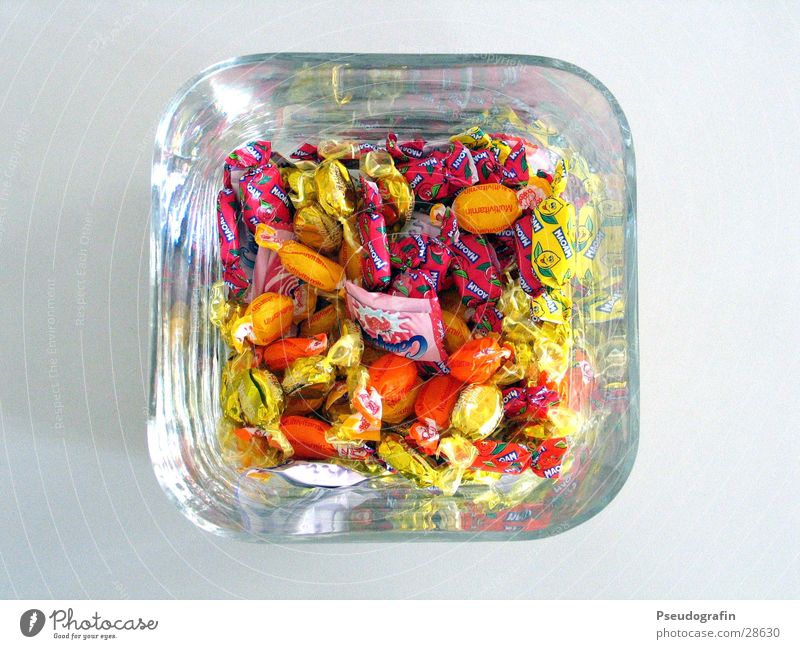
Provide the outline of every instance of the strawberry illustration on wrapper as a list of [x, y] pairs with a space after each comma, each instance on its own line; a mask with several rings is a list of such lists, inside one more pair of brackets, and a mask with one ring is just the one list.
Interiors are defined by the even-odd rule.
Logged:
[[350, 317], [359, 323], [366, 342], [375, 347], [419, 361], [443, 361], [448, 357], [444, 347], [444, 328], [438, 299], [435, 294], [425, 298], [413, 298], [368, 291], [347, 280], [345, 284], [347, 309]]

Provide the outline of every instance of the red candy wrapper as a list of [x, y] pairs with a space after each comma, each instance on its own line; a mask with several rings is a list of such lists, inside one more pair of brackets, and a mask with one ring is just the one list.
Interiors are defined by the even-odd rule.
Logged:
[[238, 213], [239, 207], [235, 192], [231, 189], [225, 188], [218, 193], [217, 207], [218, 229], [220, 248], [220, 256], [223, 267], [223, 279], [229, 291], [229, 297], [242, 297], [250, 284], [247, 274], [241, 267], [241, 256], [240, 239], [238, 229]]
[[557, 478], [561, 471], [563, 458], [569, 447], [569, 442], [568, 438], [562, 437], [547, 439], [538, 446], [533, 454], [531, 462], [531, 467], [534, 473], [539, 476], [545, 478]]
[[437, 280], [430, 274], [423, 270], [412, 271], [411, 270], [398, 274], [392, 283], [388, 294], [407, 297], [428, 297], [436, 293], [438, 289], [437, 284]]
[[533, 269], [532, 260], [532, 254], [533, 246], [532, 241], [533, 219], [532, 214], [523, 214], [514, 224], [514, 231], [516, 254], [521, 288], [530, 295], [536, 297], [543, 292], [544, 288]]
[[223, 169], [223, 184], [225, 188], [230, 189], [237, 186], [242, 175], [248, 170], [253, 169], [268, 164], [271, 156], [271, 145], [269, 141], [251, 141], [234, 151], [226, 158]]
[[502, 334], [502, 322], [504, 315], [501, 311], [497, 309], [494, 303], [488, 302], [476, 307], [475, 311], [470, 320], [475, 324], [473, 332], [477, 335], [486, 335], [490, 333]]
[[425, 157], [426, 152], [425, 140], [419, 139], [402, 143], [399, 143], [396, 134], [391, 133], [387, 136], [386, 143], [386, 149], [397, 162], [407, 162], [410, 160], [419, 160]]
[[482, 440], [474, 443], [478, 451], [478, 456], [470, 467], [474, 469], [509, 474], [519, 474], [531, 467], [532, 454], [527, 447], [521, 444], [491, 440]]
[[321, 161], [318, 151], [316, 146], [308, 143], [304, 143], [297, 148], [290, 156], [292, 159], [317, 163]]
[[397, 168], [405, 177], [417, 197], [423, 201], [431, 202], [454, 196], [461, 189], [475, 184], [477, 180], [475, 166], [469, 151], [462, 143], [454, 142], [447, 152], [433, 151], [421, 159], [411, 159], [406, 162], [399, 162]]
[[345, 283], [347, 308], [351, 318], [357, 321], [361, 328], [365, 341], [376, 347], [414, 360], [427, 361], [443, 361], [447, 356], [444, 346], [444, 330], [438, 298], [434, 295], [428, 298], [410, 298], [367, 291], [349, 281]]
[[484, 236], [469, 234], [462, 234], [459, 239], [451, 248], [455, 256], [452, 264], [454, 268], [453, 275], [456, 286], [462, 299], [462, 303], [467, 306], [476, 307], [487, 301], [496, 301], [502, 293], [502, 285], [497, 267], [496, 256]]
[[362, 180], [359, 189], [362, 204], [362, 208], [356, 217], [359, 235], [364, 251], [362, 258], [362, 270], [364, 285], [371, 290], [383, 290], [388, 286], [392, 278], [390, 258], [385, 219], [382, 213], [382, 200], [377, 186], [374, 182]]
[[560, 402], [560, 394], [545, 383], [531, 387], [513, 387], [503, 390], [503, 405], [505, 416], [510, 419], [517, 419], [536, 420], [545, 418], [550, 407]]
[[442, 287], [453, 256], [451, 250], [437, 239], [424, 234], [418, 234], [403, 237], [390, 245], [390, 257], [393, 267], [402, 271], [410, 269], [425, 271], [433, 280], [433, 288], [438, 292]]
[[265, 223], [277, 227], [291, 228], [291, 203], [283, 184], [278, 166], [268, 164], [246, 172], [239, 180], [239, 184], [242, 201], [242, 214], [244, 221], [251, 232], [255, 232], [256, 226], [260, 223]]

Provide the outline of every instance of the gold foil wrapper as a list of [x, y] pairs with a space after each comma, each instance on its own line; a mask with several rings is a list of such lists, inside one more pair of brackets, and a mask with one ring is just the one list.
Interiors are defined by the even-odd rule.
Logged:
[[318, 202], [327, 213], [337, 217], [341, 216], [348, 217], [354, 213], [356, 201], [354, 186], [347, 170], [342, 163], [337, 160], [324, 160], [314, 172], [314, 178]]

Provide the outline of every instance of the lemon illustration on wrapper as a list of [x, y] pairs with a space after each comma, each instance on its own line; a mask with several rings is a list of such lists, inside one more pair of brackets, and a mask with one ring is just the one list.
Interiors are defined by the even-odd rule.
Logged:
[[532, 238], [533, 248], [532, 260], [533, 270], [545, 287], [556, 288], [561, 286], [575, 274], [576, 251], [575, 236], [573, 231], [574, 221], [574, 206], [555, 194], [545, 199], [534, 209]]

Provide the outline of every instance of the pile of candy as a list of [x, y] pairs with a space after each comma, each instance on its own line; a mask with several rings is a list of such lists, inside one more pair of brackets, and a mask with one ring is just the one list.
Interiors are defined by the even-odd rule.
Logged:
[[594, 225], [563, 197], [570, 177], [569, 161], [526, 139], [473, 127], [445, 142], [401, 141], [391, 133], [381, 145], [343, 140], [301, 145], [288, 159], [273, 151], [268, 141], [252, 141], [227, 156], [217, 208], [223, 279], [211, 289], [210, 316], [231, 351], [221, 376], [220, 446], [227, 460], [240, 468], [273, 467], [293, 460], [335, 462], [370, 475], [397, 473], [423, 486], [451, 494], [465, 481], [491, 482], [506, 474], [533, 474], [542, 478], [558, 478], [583, 419], [569, 406], [591, 378], [591, 368], [575, 359], [572, 320], [573, 301], [590, 284]]

